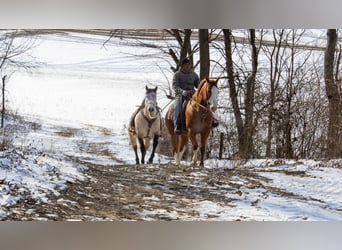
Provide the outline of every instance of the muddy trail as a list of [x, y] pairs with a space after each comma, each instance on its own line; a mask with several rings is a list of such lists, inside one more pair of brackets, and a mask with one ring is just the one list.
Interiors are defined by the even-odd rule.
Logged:
[[[145, 165], [117, 166], [113, 167], [96, 165], [88, 165], [87, 175], [89, 176], [88, 180], [68, 184], [68, 188], [60, 192], [60, 196], [49, 196], [50, 203], [37, 205], [33, 202], [26, 202], [21, 204], [21, 208], [16, 211], [34, 211], [29, 215], [23, 216], [18, 212], [11, 219], [29, 219], [45, 218], [52, 220], [150, 220], [192, 220], [201, 219], [205, 220], [219, 218], [217, 214], [213, 213], [203, 216], [196, 204], [203, 202], [212, 202], [227, 209], [235, 209], [234, 201], [244, 196], [240, 189], [243, 184], [238, 184], [233, 180], [237, 178], [242, 179], [251, 189], [263, 187], [268, 180], [251, 171], [239, 169], [231, 170], [213, 170], [186, 166], [164, 165]], [[280, 190], [270, 190], [266, 192], [283, 192]], [[257, 206], [257, 200], [249, 205]], [[259, 194], [263, 196], [267, 194]]]
[[[58, 191], [58, 195], [52, 193], [47, 194], [48, 202], [38, 202], [30, 198], [24, 199], [18, 202], [7, 219], [12, 220], [100, 221], [131, 221], [150, 220], [154, 221], [185, 220], [189, 221], [200, 220], [228, 220], [232, 221], [247, 220], [310, 220], [311, 210], [326, 210], [339, 217], [342, 212], [337, 206], [333, 207], [327, 202], [312, 195], [308, 195], [277, 185], [274, 176], [279, 176], [283, 179], [292, 178], [298, 182], [305, 179], [314, 181], [318, 179], [307, 170], [293, 166], [286, 168], [237, 165], [231, 168], [204, 167], [196, 167], [188, 165], [176, 166], [172, 162], [140, 165], [129, 165], [118, 157], [118, 151], [126, 152], [121, 146], [113, 144], [113, 137], [119, 137], [109, 130], [90, 127], [78, 129], [54, 126], [45, 126], [31, 135], [36, 141], [36, 146], [41, 144], [40, 150], [46, 150], [48, 144], [49, 149], [43, 153], [62, 161], [68, 162], [74, 166], [82, 166], [81, 170], [85, 178], [66, 183], [66, 187]], [[122, 135], [124, 144], [128, 143], [126, 136]], [[329, 185], [326, 189], [334, 190]]]

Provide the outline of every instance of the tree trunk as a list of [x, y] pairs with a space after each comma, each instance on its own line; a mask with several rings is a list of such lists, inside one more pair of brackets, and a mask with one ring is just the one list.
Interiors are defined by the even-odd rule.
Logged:
[[177, 41], [180, 48], [179, 57], [178, 59], [177, 54], [172, 48], [169, 49], [169, 53], [175, 62], [177, 66], [176, 68], [171, 67], [174, 72], [176, 71], [180, 68], [181, 60], [187, 57], [189, 57], [190, 61], [193, 66], [193, 58], [191, 44], [191, 38], [192, 30], [190, 29], [185, 29], [184, 32], [184, 37], [183, 39], [180, 30], [176, 29], [172, 29], [172, 30], [167, 32], [174, 36]]
[[191, 62], [192, 66], [193, 64], [193, 58], [191, 44], [191, 38], [192, 30], [190, 29], [185, 29], [184, 32], [184, 41], [182, 49], [181, 47], [180, 60], [182, 60], [184, 58], [188, 57]]
[[329, 106], [329, 119], [328, 123], [327, 146], [327, 152], [326, 154], [328, 158], [338, 158], [342, 156], [342, 121], [341, 114], [342, 110], [341, 97], [338, 91], [338, 86], [335, 82], [334, 73], [334, 60], [337, 42], [337, 33], [336, 29], [328, 29], [327, 34], [327, 45], [325, 53], [324, 62], [325, 84], [326, 94], [328, 98]]
[[4, 128], [4, 124], [5, 110], [5, 86], [7, 75], [5, 75], [2, 79], [2, 105], [1, 116], [2, 114], [1, 119], [1, 128]]
[[254, 126], [253, 122], [254, 112], [254, 104], [255, 86], [256, 76], [258, 64], [258, 51], [255, 44], [255, 30], [253, 29], [250, 30], [250, 44], [252, 48], [252, 71], [246, 82], [246, 94], [244, 98], [245, 110], [245, 122], [243, 120], [238, 101], [238, 97], [237, 88], [234, 77], [234, 69], [232, 57], [231, 38], [231, 30], [227, 29], [223, 30], [225, 41], [226, 67], [228, 76], [229, 88], [230, 96], [236, 122], [238, 134], [239, 148], [239, 158], [247, 159], [251, 157], [253, 152], [253, 144]]
[[208, 29], [199, 29], [199, 37], [200, 57], [200, 79], [204, 79], [205, 77], [209, 77], [210, 64], [209, 49], [209, 34]]
[[238, 96], [236, 88], [236, 85], [234, 77], [234, 72], [232, 56], [232, 50], [231, 45], [232, 41], [231, 36], [232, 36], [231, 31], [230, 29], [223, 29], [225, 48], [226, 64], [226, 68], [228, 77], [229, 91], [231, 101], [236, 122], [236, 125], [238, 134], [239, 150], [239, 157], [243, 157], [240, 153], [241, 152], [243, 152], [244, 133], [244, 128], [243, 121], [241, 113], [238, 102]]
[[254, 126], [253, 122], [254, 112], [254, 106], [255, 86], [256, 78], [258, 63], [258, 53], [255, 42], [255, 29], [250, 29], [250, 43], [252, 50], [251, 52], [252, 56], [252, 71], [246, 82], [247, 88], [245, 100], [245, 112], [246, 114], [244, 130], [244, 135], [243, 152], [241, 152], [244, 158], [251, 158], [253, 151], [253, 144]]
[[270, 55], [270, 98], [268, 112], [267, 136], [266, 149], [266, 157], [271, 157], [272, 152], [273, 126], [275, 114], [276, 91], [277, 87], [277, 80], [279, 77], [280, 49], [281, 51], [282, 42], [284, 31], [282, 29], [279, 35], [279, 41], [278, 41], [275, 30], [273, 30], [274, 44], [273, 50], [272, 51]]
[[292, 120], [291, 122], [292, 114], [292, 104], [294, 93], [294, 89], [293, 82], [294, 76], [295, 52], [295, 35], [293, 31], [292, 40], [292, 44], [290, 48], [291, 50], [291, 63], [289, 69], [289, 80], [288, 80], [286, 85], [287, 93], [287, 105], [285, 115], [285, 124], [284, 128], [285, 140], [285, 157], [290, 159], [293, 158], [292, 137]]

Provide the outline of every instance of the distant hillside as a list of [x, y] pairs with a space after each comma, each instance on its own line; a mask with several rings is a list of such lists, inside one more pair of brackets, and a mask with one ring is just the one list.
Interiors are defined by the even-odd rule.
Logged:
[[[74, 32], [86, 34], [91, 34], [107, 36], [109, 38], [113, 37], [132, 39], [157, 40], [174, 40], [175, 38], [168, 32], [164, 29], [107, 29], [43, 29], [41, 30], [21, 30], [23, 35], [47, 34], [54, 33], [59, 33]], [[299, 49], [310, 50], [324, 51], [326, 46], [317, 46], [305, 44], [296, 44], [295, 47]], [[239, 36], [234, 36], [234, 42], [241, 44], [248, 44], [249, 40], [245, 37]], [[263, 39], [262, 44], [265, 46], [274, 46], [274, 41], [270, 40]], [[221, 41], [225, 40], [222, 34], [215, 34], [215, 36], [210, 39], [216, 39]], [[192, 34], [192, 39], [196, 40], [198, 37], [198, 33], [195, 29]], [[281, 46], [285, 46], [291, 47], [291, 43], [286, 43]]]

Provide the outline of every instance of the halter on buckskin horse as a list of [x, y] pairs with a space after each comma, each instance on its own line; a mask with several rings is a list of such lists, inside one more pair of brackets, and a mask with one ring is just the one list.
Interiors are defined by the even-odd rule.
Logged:
[[[218, 89], [217, 85], [218, 79], [213, 79], [205, 78], [200, 83], [196, 92], [192, 96], [186, 106], [185, 113], [186, 133], [178, 135], [174, 132], [173, 113], [173, 106], [170, 107], [165, 116], [165, 124], [171, 137], [172, 148], [172, 152], [175, 158], [176, 164], [179, 165], [189, 138], [192, 143], [193, 155], [192, 160], [192, 164], [196, 165], [198, 156], [199, 148], [201, 154], [200, 161], [200, 165], [204, 167], [204, 160], [205, 146], [212, 127], [212, 122], [214, 117], [213, 112], [217, 109], [218, 99]], [[200, 149], [197, 140], [197, 135], [201, 136]]]
[[158, 144], [159, 137], [161, 133], [161, 117], [157, 103], [156, 93], [157, 91], [157, 87], [151, 89], [145, 86], [146, 91], [144, 100], [143, 104], [138, 112], [135, 116], [134, 120], [135, 128], [133, 129], [131, 128], [131, 124], [129, 124], [128, 129], [128, 133], [130, 142], [134, 150], [135, 154], [136, 164], [139, 164], [139, 158], [137, 150], [137, 142], [139, 142], [141, 153], [141, 163], [144, 164], [145, 162], [145, 157], [147, 149], [148, 149], [152, 139], [153, 139], [153, 146], [150, 158], [149, 157], [148, 163], [152, 163], [154, 156], [156, 148]]

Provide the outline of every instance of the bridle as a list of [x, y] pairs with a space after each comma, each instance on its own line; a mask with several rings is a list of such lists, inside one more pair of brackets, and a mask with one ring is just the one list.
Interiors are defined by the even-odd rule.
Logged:
[[[192, 108], [195, 109], [194, 105], [191, 103], [193, 102], [197, 105], [203, 109], [207, 111], [212, 112], [212, 109], [211, 111], [209, 100], [211, 96], [212, 92], [211, 94], [211, 89], [208, 89], [206, 93], [208, 97], [208, 95], [209, 95], [209, 98], [207, 98], [206, 103], [205, 101], [205, 105], [202, 104], [192, 98], [190, 99], [189, 103]], [[210, 96], [209, 93], [209, 91], [210, 92]], [[202, 87], [203, 89], [203, 86]]]
[[[154, 117], [148, 116], [145, 113], [145, 112], [148, 108], [148, 104], [147, 106], [146, 104], [150, 103], [149, 102], [145, 103], [145, 107], [140, 111], [141, 113], [148, 125], [148, 129], [147, 134], [145, 137], [145, 138], [149, 138], [151, 136], [149, 136], [151, 128], [154, 122], [157, 120], [158, 116], [160, 117], [160, 109], [157, 104], [156, 99], [155, 101], [154, 99], [153, 104], [155, 110], [155, 114]], [[149, 101], [147, 97], [144, 98], [147, 99]], [[148, 110], [147, 112], [149, 112]]]

